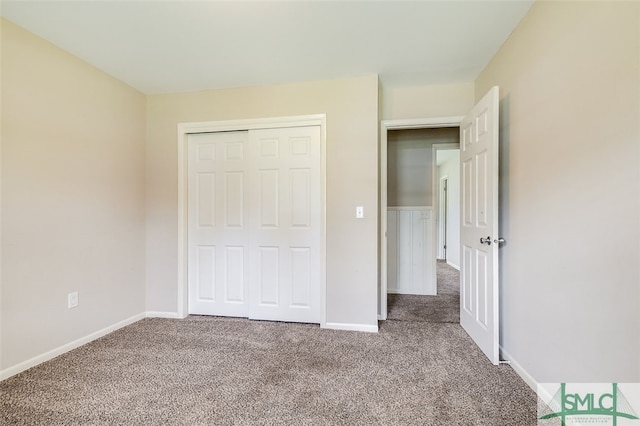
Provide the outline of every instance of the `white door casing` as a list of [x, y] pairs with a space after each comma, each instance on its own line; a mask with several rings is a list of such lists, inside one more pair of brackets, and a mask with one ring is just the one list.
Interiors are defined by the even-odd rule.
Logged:
[[461, 271], [460, 320], [463, 327], [493, 364], [499, 364], [499, 339], [498, 232], [498, 126], [499, 87], [493, 87], [462, 121], [460, 126], [461, 198]]
[[447, 189], [448, 177], [444, 175], [439, 181], [437, 207], [438, 205], [437, 236], [438, 243], [437, 254], [437, 259], [446, 260], [447, 227], [447, 210], [448, 206], [447, 197]]
[[321, 126], [272, 129], [253, 129], [248, 131], [192, 134], [188, 136], [188, 313], [247, 317], [259, 319], [321, 323], [321, 243], [322, 215], [321, 184]]

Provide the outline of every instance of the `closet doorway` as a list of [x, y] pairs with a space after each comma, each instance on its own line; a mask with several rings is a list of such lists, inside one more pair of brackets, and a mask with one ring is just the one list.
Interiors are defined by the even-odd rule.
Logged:
[[247, 317], [253, 319], [318, 323], [325, 323], [325, 166], [325, 119], [323, 115], [273, 119], [179, 124], [179, 290], [179, 316], [199, 314]]

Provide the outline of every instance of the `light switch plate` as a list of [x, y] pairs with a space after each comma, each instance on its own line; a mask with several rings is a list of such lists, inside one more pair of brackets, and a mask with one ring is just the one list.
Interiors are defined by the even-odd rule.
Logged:
[[68, 309], [73, 308], [78, 306], [79, 302], [78, 296], [78, 292], [73, 292], [68, 294]]
[[363, 206], [359, 206], [357, 207], [356, 208], [356, 218], [360, 219], [364, 218], [364, 210]]

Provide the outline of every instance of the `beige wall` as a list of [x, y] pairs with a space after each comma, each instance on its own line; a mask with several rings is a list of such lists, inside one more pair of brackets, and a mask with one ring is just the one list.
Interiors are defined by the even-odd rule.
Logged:
[[388, 132], [387, 161], [387, 205], [397, 207], [433, 206], [433, 183], [432, 152], [434, 144], [459, 143], [459, 128], [443, 128], [409, 129], [393, 130]]
[[536, 381], [640, 382], [640, 128], [640, 2], [537, 2], [523, 21], [476, 81], [475, 97], [480, 98], [493, 84], [501, 87], [501, 199], [502, 233], [508, 244], [501, 250], [502, 278], [502, 346]]
[[[177, 223], [177, 164], [177, 124], [183, 122], [213, 121], [313, 114], [326, 114], [327, 120], [327, 226], [327, 323], [377, 326], [377, 274], [378, 192], [378, 78], [374, 75], [358, 78], [165, 95], [148, 96], [147, 180], [147, 225], [146, 229], [147, 311], [177, 312]], [[364, 206], [366, 219], [356, 220], [355, 206]]]
[[[509, 241], [501, 251], [502, 331], [501, 342], [508, 356], [537, 381], [640, 381], [640, 247], [640, 127], [639, 39], [640, 11], [639, 3], [579, 3], [537, 2], [476, 82], [437, 86], [385, 87], [373, 76], [348, 79], [147, 97], [4, 20], [2, 26], [2, 101], [1, 216], [0, 371], [147, 310], [170, 313], [177, 311], [177, 123], [326, 113], [327, 122], [327, 321], [340, 324], [376, 325], [378, 216], [378, 118], [389, 120], [464, 115], [493, 84], [502, 86], [501, 192], [502, 235]], [[67, 292], [80, 291], [80, 308], [66, 309]], [[365, 206], [365, 220], [355, 220], [356, 205]]]
[[[124, 320], [144, 311], [144, 171], [145, 99], [144, 95], [7, 21], [2, 21], [2, 127], [1, 132], [2, 238], [0, 371], [8, 368]], [[67, 309], [67, 293], [79, 291], [79, 308]]]
[[401, 207], [432, 206], [432, 145], [427, 141], [408, 137], [403, 137], [408, 130], [388, 131], [387, 168], [387, 206]]
[[381, 91], [381, 119], [386, 120], [413, 119], [460, 116], [466, 115], [474, 105], [474, 86], [473, 82], [452, 84], [420, 86], [397, 86], [383, 85]]

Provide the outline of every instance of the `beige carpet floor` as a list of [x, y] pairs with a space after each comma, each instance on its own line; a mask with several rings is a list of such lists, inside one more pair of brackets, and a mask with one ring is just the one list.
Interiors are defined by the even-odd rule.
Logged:
[[536, 396], [510, 367], [491, 365], [458, 324], [411, 320], [391, 320], [381, 323], [379, 334], [330, 330], [311, 325], [267, 322], [233, 318], [191, 316], [183, 320], [145, 319], [13, 377], [0, 383], [0, 424], [5, 425], [436, 425], [536, 425]]

